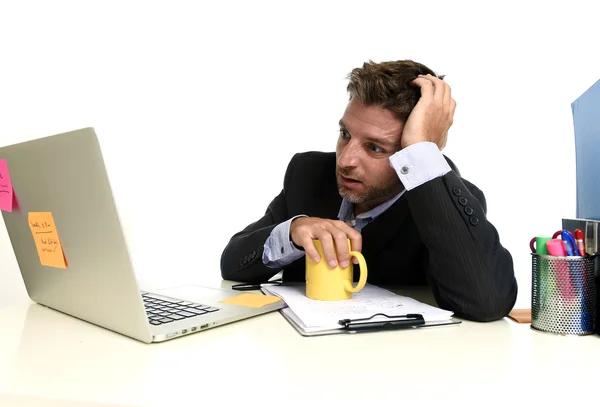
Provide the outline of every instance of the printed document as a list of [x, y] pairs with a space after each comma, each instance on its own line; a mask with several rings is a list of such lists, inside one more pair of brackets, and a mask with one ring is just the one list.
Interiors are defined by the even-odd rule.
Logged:
[[[302, 285], [298, 286], [263, 286], [262, 289], [266, 294], [278, 296], [289, 306], [281, 310], [297, 324], [304, 332], [316, 332], [342, 328], [338, 321], [344, 319], [351, 319], [368, 318], [379, 312], [391, 317], [409, 314], [421, 314], [426, 323], [450, 321], [454, 312], [445, 310], [425, 304], [409, 297], [398, 295], [390, 291], [367, 283], [360, 292], [354, 293], [351, 299], [339, 301], [321, 301], [308, 298], [305, 293], [306, 287]], [[378, 321], [384, 320], [387, 318], [378, 316], [371, 321]]]

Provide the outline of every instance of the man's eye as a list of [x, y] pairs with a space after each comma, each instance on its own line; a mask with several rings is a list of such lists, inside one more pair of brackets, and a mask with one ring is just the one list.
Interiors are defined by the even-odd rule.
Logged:
[[385, 151], [376, 145], [372, 144], [371, 144], [367, 147], [373, 152], [378, 153], [382, 153]]
[[339, 133], [339, 137], [343, 139], [346, 139], [350, 137], [350, 136], [347, 130], [341, 129], [340, 129]]

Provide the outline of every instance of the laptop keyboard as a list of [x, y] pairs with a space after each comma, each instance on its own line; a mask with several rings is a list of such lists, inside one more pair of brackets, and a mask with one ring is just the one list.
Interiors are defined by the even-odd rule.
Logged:
[[219, 308], [181, 300], [151, 293], [142, 292], [142, 296], [150, 324], [155, 325], [160, 325], [213, 312], [219, 311]]

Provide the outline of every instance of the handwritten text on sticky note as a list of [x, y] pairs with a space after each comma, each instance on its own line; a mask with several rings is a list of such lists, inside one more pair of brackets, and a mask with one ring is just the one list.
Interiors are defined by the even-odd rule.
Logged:
[[42, 265], [60, 268], [67, 268], [67, 263], [61, 243], [59, 238], [57, 229], [51, 212], [30, 212], [28, 215], [28, 221], [37, 249], [40, 260]]
[[230, 304], [245, 306], [249, 307], [258, 308], [281, 300], [281, 298], [274, 296], [262, 295], [260, 294], [247, 293], [243, 294], [220, 301], [220, 302]]
[[4, 210], [10, 212], [13, 210], [14, 194], [13, 188], [8, 169], [8, 166], [5, 159], [0, 159], [0, 210]]

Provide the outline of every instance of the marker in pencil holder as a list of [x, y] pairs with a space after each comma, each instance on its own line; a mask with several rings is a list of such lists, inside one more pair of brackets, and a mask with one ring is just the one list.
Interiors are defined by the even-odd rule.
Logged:
[[532, 253], [532, 317], [531, 328], [545, 332], [566, 335], [586, 335], [594, 333], [596, 321], [596, 297], [595, 272], [596, 256], [552, 256]]

